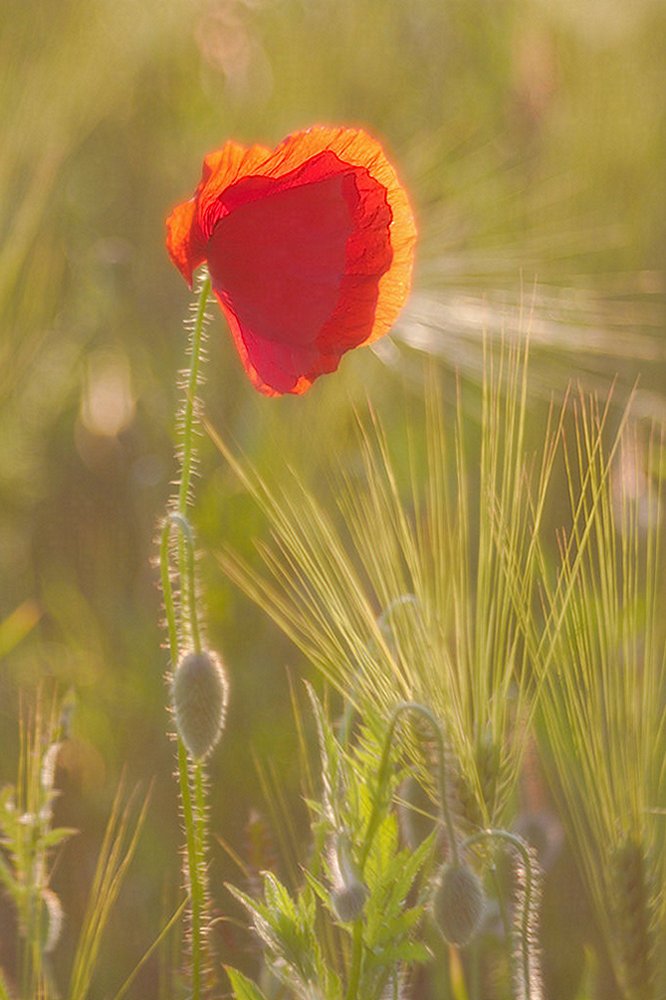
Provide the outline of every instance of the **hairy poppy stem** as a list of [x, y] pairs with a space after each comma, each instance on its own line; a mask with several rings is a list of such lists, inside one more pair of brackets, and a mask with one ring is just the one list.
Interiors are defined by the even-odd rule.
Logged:
[[413, 712], [420, 715], [427, 720], [435, 736], [437, 745], [438, 763], [439, 804], [440, 818], [445, 827], [454, 863], [458, 864], [458, 841], [449, 806], [446, 784], [445, 755], [444, 739], [441, 724], [427, 707], [417, 702], [403, 702], [397, 705], [390, 719], [386, 734], [378, 771], [377, 791], [360, 856], [360, 867], [362, 873], [381, 817], [381, 799], [388, 774], [390, 763], [390, 753], [395, 732], [399, 719], [403, 714]]
[[[174, 667], [178, 662], [181, 642], [188, 641], [197, 653], [201, 651], [201, 644], [196, 589], [194, 536], [187, 516], [195, 454], [196, 394], [199, 383], [207, 304], [211, 289], [210, 277], [206, 274], [201, 282], [191, 330], [190, 364], [184, 388], [185, 393], [179, 433], [180, 471], [176, 496], [162, 528], [160, 551], [160, 567], [171, 662]], [[183, 741], [179, 736], [177, 753], [179, 785], [186, 844], [186, 876], [190, 899], [191, 959], [191, 1000], [202, 1000], [205, 958], [205, 912], [206, 898], [205, 865], [206, 817], [202, 761], [191, 761]], [[171, 578], [170, 545], [171, 533], [174, 528], [178, 530], [177, 559], [180, 598], [178, 619]]]
[[178, 493], [178, 512], [186, 516], [189, 497], [194, 453], [194, 426], [196, 414], [196, 395], [199, 382], [201, 361], [201, 351], [204, 335], [206, 315], [206, 308], [211, 290], [211, 279], [207, 272], [201, 281], [192, 334], [190, 367], [185, 392], [185, 402], [183, 415], [181, 472]]
[[521, 860], [524, 873], [524, 883], [518, 887], [516, 895], [518, 906], [519, 934], [518, 949], [514, 959], [516, 966], [516, 995], [519, 1000], [542, 1000], [541, 974], [536, 936], [536, 911], [539, 894], [539, 887], [538, 883], [539, 871], [536, 859], [526, 842], [517, 835], [501, 829], [486, 829], [470, 836], [461, 845], [463, 849], [486, 840], [501, 840], [514, 850]]

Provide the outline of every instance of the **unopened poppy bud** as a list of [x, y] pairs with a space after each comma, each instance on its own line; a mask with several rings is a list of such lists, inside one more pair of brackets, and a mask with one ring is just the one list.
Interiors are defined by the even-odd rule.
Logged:
[[465, 863], [447, 863], [442, 867], [432, 902], [433, 916], [443, 936], [448, 943], [460, 947], [466, 945], [478, 931], [484, 911], [485, 899], [481, 881], [475, 872]]
[[335, 889], [331, 894], [331, 903], [337, 918], [342, 922], [353, 922], [361, 916], [368, 896], [368, 889], [362, 882], [357, 881], [349, 885]]
[[341, 837], [337, 843], [333, 863], [335, 871], [335, 881], [331, 897], [331, 903], [338, 919], [343, 922], [352, 922], [360, 917], [362, 913], [369, 894], [367, 887], [363, 882], [357, 867], [351, 859], [346, 842]]
[[198, 760], [207, 757], [213, 750], [219, 740], [224, 724], [228, 692], [228, 684], [222, 664], [216, 654], [210, 651], [186, 653], [177, 664], [172, 683], [172, 699], [177, 731], [191, 757]]

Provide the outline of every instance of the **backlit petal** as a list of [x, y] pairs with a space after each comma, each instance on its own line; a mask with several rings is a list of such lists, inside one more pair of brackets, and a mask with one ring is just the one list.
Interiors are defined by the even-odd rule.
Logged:
[[168, 221], [168, 252], [189, 282], [194, 268], [207, 261], [214, 289], [225, 314], [244, 367], [257, 389], [269, 395], [304, 392], [318, 376], [336, 369], [344, 352], [382, 336], [392, 325], [409, 292], [416, 231], [408, 200], [379, 144], [359, 129], [316, 127], [288, 137], [272, 152], [257, 146], [247, 149], [231, 142], [205, 159], [201, 181], [192, 201], [178, 207]]

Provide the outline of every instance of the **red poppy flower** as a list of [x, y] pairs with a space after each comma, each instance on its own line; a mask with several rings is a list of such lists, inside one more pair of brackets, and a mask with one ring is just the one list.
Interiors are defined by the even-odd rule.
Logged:
[[192, 199], [176, 207], [167, 221], [167, 248], [174, 263], [191, 286], [193, 270], [206, 261], [215, 293], [226, 317], [243, 364], [255, 387], [267, 395], [305, 392], [319, 375], [336, 370], [345, 351], [377, 340], [390, 329], [407, 296], [410, 284], [416, 229], [407, 197], [379, 144], [362, 130], [319, 126], [287, 137], [273, 152], [257, 145], [247, 149], [231, 141], [205, 158], [201, 181]]

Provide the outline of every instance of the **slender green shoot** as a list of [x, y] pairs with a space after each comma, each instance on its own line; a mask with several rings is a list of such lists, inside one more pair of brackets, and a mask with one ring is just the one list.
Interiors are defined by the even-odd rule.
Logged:
[[[166, 938], [182, 916], [188, 902], [186, 897], [177, 907], [159, 934], [146, 951], [115, 995], [112, 1000], [123, 1000], [140, 971]], [[2, 995], [0, 992], [0, 1000], [2, 1000]]]
[[[219, 557], [227, 575], [264, 608], [332, 683], [363, 712], [365, 706], [380, 707], [387, 717], [398, 701], [425, 703], [446, 728], [462, 818], [470, 827], [503, 826], [525, 746], [524, 733], [533, 714], [537, 680], [529, 662], [526, 619], [538, 593], [539, 549], [537, 542], [563, 421], [551, 410], [542, 437], [530, 444], [533, 428], [529, 423], [527, 346], [505, 344], [496, 351], [487, 346], [481, 399], [460, 389], [455, 411], [446, 410], [435, 370], [427, 383], [425, 411], [411, 420], [406, 442], [390, 440], [381, 419], [372, 412], [358, 420], [360, 462], [352, 469], [332, 462], [337, 510], [327, 509], [296, 475], [283, 486], [270, 485], [208, 428], [219, 448], [269, 522], [272, 541], [259, 545], [260, 566], [226, 550]], [[480, 424], [467, 421], [468, 406], [480, 404]], [[477, 456], [479, 435], [482, 455], [478, 469], [471, 456]]]
[[137, 817], [132, 824], [131, 816], [132, 798], [123, 804], [124, 791], [121, 783], [116, 794], [98, 857], [85, 915], [78, 941], [67, 995], [69, 1000], [87, 1000], [101, 947], [102, 939], [110, 914], [136, 850], [139, 838], [147, 813], [150, 796], [145, 797]]
[[561, 541], [561, 570], [556, 580], [544, 573], [546, 614], [550, 621], [560, 621], [538, 659], [544, 682], [541, 717], [544, 752], [556, 794], [603, 929], [616, 976], [627, 1000], [651, 1000], [666, 983], [664, 952], [655, 945], [666, 929], [666, 906], [663, 889], [666, 866], [666, 825], [656, 806], [666, 800], [666, 773], [661, 752], [666, 736], [666, 630], [664, 626], [664, 430], [624, 418], [616, 441], [608, 441], [603, 412], [595, 400], [582, 397], [576, 406], [573, 438], [564, 455], [572, 510], [570, 534]]

